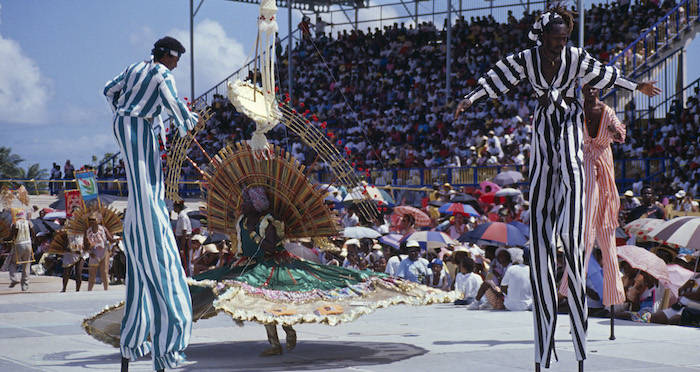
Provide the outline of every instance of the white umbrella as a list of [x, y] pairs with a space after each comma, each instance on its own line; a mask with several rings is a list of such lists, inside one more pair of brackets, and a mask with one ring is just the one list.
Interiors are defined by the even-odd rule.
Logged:
[[520, 172], [516, 171], [506, 171], [498, 174], [493, 180], [493, 182], [501, 186], [514, 184], [524, 180], [523, 176]]
[[649, 234], [654, 240], [668, 244], [672, 244], [677, 246], [696, 250], [700, 250], [700, 217], [690, 216], [685, 216], [672, 219], [665, 222], [653, 230]]
[[523, 194], [520, 190], [512, 188], [504, 188], [493, 194], [497, 197], [501, 197], [518, 196]]
[[359, 226], [352, 227], [346, 227], [343, 231], [343, 236], [347, 238], [354, 238], [358, 239], [365, 238], [373, 238], [371, 239], [377, 238], [381, 236], [381, 234], [375, 230], [370, 228]]
[[368, 196], [370, 199], [381, 202], [388, 205], [395, 203], [392, 197], [384, 190], [378, 188], [374, 186], [358, 186], [345, 196], [344, 201], [350, 201], [361, 200]]

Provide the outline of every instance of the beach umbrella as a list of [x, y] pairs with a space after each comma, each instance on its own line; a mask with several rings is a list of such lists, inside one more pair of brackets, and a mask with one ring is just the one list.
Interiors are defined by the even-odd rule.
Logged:
[[520, 190], [512, 188], [504, 188], [494, 193], [496, 194], [493, 194], [497, 197], [506, 197], [519, 196], [523, 194]]
[[343, 237], [348, 238], [354, 238], [358, 239], [365, 238], [372, 238], [372, 239], [380, 237], [381, 235], [380, 233], [373, 229], [361, 226], [355, 226], [353, 227], [346, 227], [343, 231]]
[[617, 247], [617, 256], [629, 263], [631, 267], [646, 272], [660, 281], [665, 282], [669, 282], [669, 277], [667, 265], [664, 261], [653, 253], [643, 248], [631, 245], [626, 245]]
[[629, 223], [625, 225], [623, 229], [631, 236], [634, 236], [636, 240], [641, 241], [654, 241], [649, 234], [664, 223], [665, 221], [661, 219], [651, 218], [640, 218]]
[[296, 256], [302, 259], [320, 264], [321, 264], [320, 258], [318, 256], [313, 250], [307, 247], [302, 244], [295, 242], [284, 242], [284, 247], [287, 251]]
[[396, 203], [391, 196], [387, 191], [378, 188], [374, 186], [359, 186], [354, 189], [344, 197], [343, 201], [348, 202], [360, 201], [365, 198], [365, 195], [369, 196], [369, 198], [382, 204], [392, 205]]
[[65, 219], [66, 219], [66, 212], [64, 211], [57, 211], [46, 214], [43, 218], [45, 220]]
[[227, 240], [231, 241], [230, 240], [228, 235], [220, 233], [214, 233], [210, 235], [209, 235], [203, 244], [205, 245], [208, 244], [214, 244]]
[[197, 220], [206, 219], [207, 217], [205, 213], [199, 210], [193, 210], [195, 211], [191, 211], [187, 212], [187, 216], [192, 220], [196, 219]]
[[495, 193], [495, 192], [500, 190], [501, 188], [500, 186], [493, 182], [489, 181], [484, 181], [479, 184], [481, 189], [482, 193], [488, 194], [489, 193]]
[[458, 239], [461, 242], [468, 242], [477, 243], [481, 241], [486, 243], [507, 246], [518, 246], [523, 247], [527, 243], [528, 238], [520, 232], [520, 230], [515, 226], [501, 222], [487, 222], [479, 225], [474, 229], [461, 235]]
[[428, 202], [428, 205], [439, 208], [440, 207], [447, 203], [446, 202], [439, 200], [435, 200]]
[[418, 231], [420, 232], [415, 232], [405, 238], [406, 241], [413, 240], [419, 243], [421, 249], [425, 250], [429, 249], [433, 251], [439, 248], [449, 245], [455, 245], [459, 243], [454, 240], [448, 235], [444, 233], [436, 231]]
[[480, 215], [471, 205], [459, 203], [448, 203], [437, 209], [440, 213], [453, 215], [456, 214], [461, 214], [476, 217], [480, 217]]
[[508, 224], [516, 227], [525, 237], [529, 239], [530, 235], [530, 230], [529, 225], [523, 223], [519, 221], [513, 221], [508, 223]]
[[400, 249], [400, 243], [403, 237], [401, 234], [391, 233], [386, 235], [382, 236], [378, 239], [380, 243], [391, 246], [392, 247], [396, 249]]
[[676, 298], [678, 297], [678, 289], [690, 279], [694, 276], [694, 272], [676, 264], [668, 264], [667, 266], [669, 282], [664, 284], [664, 286], [669, 289]]
[[520, 172], [511, 170], [512, 171], [505, 171], [500, 173], [495, 177], [493, 178], [493, 182], [501, 186], [514, 184], [524, 180], [523, 176]]
[[461, 193], [453, 195], [450, 199], [450, 202], [457, 203], [462, 203], [477, 202], [476, 198], [475, 198], [471, 195]]
[[653, 239], [668, 245], [674, 245], [678, 247], [684, 247], [696, 250], [700, 250], [700, 217], [692, 216], [684, 216], [672, 219], [665, 222], [653, 230], [649, 234]]
[[416, 226], [431, 226], [431, 220], [429, 216], [424, 212], [414, 207], [401, 205], [394, 208], [391, 220], [393, 225], [398, 225], [399, 222], [404, 215], [409, 214], [414, 217]]
[[49, 233], [49, 229], [48, 228], [40, 218], [36, 218], [31, 220], [32, 225], [34, 230], [36, 234], [43, 233], [47, 234]]

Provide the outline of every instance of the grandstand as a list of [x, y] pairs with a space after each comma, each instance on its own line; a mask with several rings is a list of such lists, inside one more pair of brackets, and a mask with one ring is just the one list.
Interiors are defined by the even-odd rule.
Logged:
[[[522, 5], [501, 6], [497, 8], [457, 9], [451, 25], [451, 85], [449, 94], [445, 93], [447, 23], [435, 24], [446, 17], [439, 10], [424, 14], [413, 12], [402, 3], [407, 12], [391, 19], [359, 20], [349, 17], [320, 33], [296, 31], [292, 33], [294, 49], [277, 48], [278, 74], [281, 91], [289, 91], [288, 79], [297, 84], [290, 99], [300, 112], [309, 111], [331, 139], [348, 154], [350, 162], [372, 183], [400, 186], [423, 186], [438, 181], [461, 185], [475, 184], [507, 169], [518, 169], [526, 175], [530, 132], [529, 117], [535, 103], [526, 83], [500, 101], [489, 100], [455, 121], [452, 116], [455, 99], [470, 91], [481, 74], [507, 51], [520, 49], [528, 44], [526, 32], [543, 6], [543, 2], [528, 2], [529, 11]], [[682, 188], [696, 197], [700, 192], [700, 147], [697, 137], [683, 134], [700, 132], [698, 116], [698, 79], [686, 85], [684, 50], [694, 39], [700, 27], [698, 20], [698, 0], [623, 3], [611, 2], [599, 3], [586, 10], [585, 47], [600, 60], [615, 64], [633, 78], [657, 80], [664, 93], [660, 98], [648, 99], [611, 91], [604, 98], [628, 124], [628, 142], [614, 148], [619, 188], [623, 190], [646, 183], [654, 183], [662, 194], [669, 195]], [[254, 123], [236, 112], [224, 96], [226, 80], [253, 78], [252, 66], [245, 66], [205, 93], [198, 99], [213, 110], [212, 118], [198, 140], [209, 153], [228, 143], [250, 138]], [[331, 182], [330, 175], [312, 150], [303, 145], [280, 125], [270, 135], [270, 141], [286, 148], [301, 162], [312, 167], [314, 177], [321, 182]], [[199, 163], [204, 163], [203, 155], [196, 149], [189, 156]], [[196, 179], [195, 169], [184, 169], [187, 179]], [[294, 66], [293, 79], [289, 79], [289, 62]], [[374, 25], [370, 29], [362, 27], [363, 23]]]

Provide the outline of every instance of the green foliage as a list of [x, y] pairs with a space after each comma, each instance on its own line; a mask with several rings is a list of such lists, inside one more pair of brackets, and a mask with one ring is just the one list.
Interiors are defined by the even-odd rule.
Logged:
[[[48, 173], [46, 169], [41, 168], [38, 163], [33, 164], [27, 168], [20, 167], [20, 163], [24, 161], [18, 154], [12, 154], [12, 150], [8, 147], [0, 147], [0, 179], [44, 179], [48, 178]], [[17, 187], [21, 184], [24, 184], [28, 191], [33, 194], [38, 193], [41, 189], [47, 186], [43, 183], [39, 183], [26, 182], [22, 183], [13, 183], [8, 186], [13, 188]]]

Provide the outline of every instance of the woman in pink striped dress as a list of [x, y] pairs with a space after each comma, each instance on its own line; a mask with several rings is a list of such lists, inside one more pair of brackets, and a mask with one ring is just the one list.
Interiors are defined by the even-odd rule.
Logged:
[[[586, 250], [586, 267], [590, 258], [593, 246], [596, 241], [602, 252], [602, 262], [604, 281], [604, 291], [602, 301], [605, 307], [625, 302], [625, 294], [619, 272], [615, 239], [615, 231], [618, 226], [618, 213], [620, 205], [619, 197], [615, 182], [615, 173], [612, 153], [610, 145], [613, 141], [623, 143], [625, 139], [625, 125], [619, 121], [613, 109], [606, 105], [598, 99], [599, 90], [586, 85], [582, 89], [585, 98], [584, 107], [585, 120], [584, 131], [583, 153], [585, 177], [585, 196], [586, 194], [584, 239]], [[567, 290], [566, 274], [559, 290], [565, 294]]]

